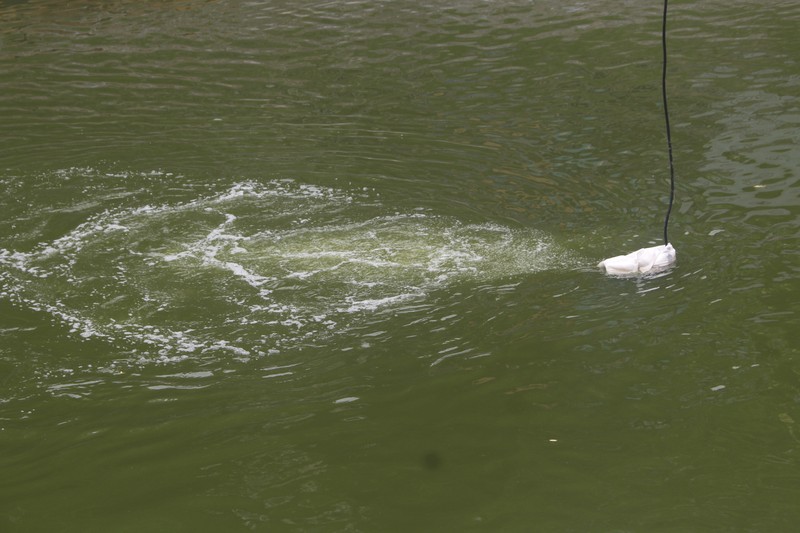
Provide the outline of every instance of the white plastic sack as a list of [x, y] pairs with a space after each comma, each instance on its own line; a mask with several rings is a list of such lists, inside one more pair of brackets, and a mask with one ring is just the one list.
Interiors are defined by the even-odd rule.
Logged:
[[676, 260], [676, 252], [671, 244], [666, 244], [647, 248], [643, 248], [629, 254], [616, 256], [606, 259], [597, 265], [606, 271], [606, 273], [618, 275], [644, 273], [663, 269], [673, 264]]

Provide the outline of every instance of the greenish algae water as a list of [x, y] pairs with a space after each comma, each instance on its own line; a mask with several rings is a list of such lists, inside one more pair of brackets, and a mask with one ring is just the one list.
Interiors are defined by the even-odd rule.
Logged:
[[800, 362], [800, 260], [800, 66], [795, 50], [800, 4], [793, 1], [684, 1], [670, 4], [670, 97], [678, 186], [671, 231], [679, 263], [656, 276], [607, 278], [594, 267], [602, 258], [659, 243], [667, 196], [667, 161], [660, 102], [660, 4], [635, 2], [200, 2], [31, 2], [0, 2], [0, 418], [0, 531], [792, 531], [800, 521]]

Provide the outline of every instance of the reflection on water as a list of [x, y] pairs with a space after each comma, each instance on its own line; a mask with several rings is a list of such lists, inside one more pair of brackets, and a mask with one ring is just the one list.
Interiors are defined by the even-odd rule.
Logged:
[[797, 104], [796, 98], [758, 90], [750, 90], [738, 95], [725, 103], [726, 116], [719, 121], [725, 128], [724, 132], [710, 141], [706, 155], [708, 162], [702, 170], [717, 176], [725, 176], [728, 186], [725, 190], [714, 194], [710, 200], [714, 203], [735, 203], [749, 209], [748, 217], [757, 216], [765, 210], [777, 215], [782, 211], [787, 216], [786, 220], [797, 224], [797, 218], [791, 212], [800, 197], [800, 185], [792, 179], [796, 171], [796, 164], [800, 159], [796, 132], [800, 124], [800, 108]]

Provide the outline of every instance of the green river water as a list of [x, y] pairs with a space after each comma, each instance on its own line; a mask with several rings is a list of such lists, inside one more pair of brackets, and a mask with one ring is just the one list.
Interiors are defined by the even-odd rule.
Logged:
[[668, 171], [661, 99], [661, 3], [605, 0], [391, 1], [0, 1], [0, 495], [0, 532], [280, 531], [383, 532], [431, 531], [580, 532], [794, 531], [800, 523], [800, 168], [800, 3], [795, 0], [679, 0], [670, 5], [668, 83], [678, 186], [669, 235], [679, 254], [676, 266], [655, 275], [614, 279], [594, 266], [604, 258], [660, 243], [668, 193]]

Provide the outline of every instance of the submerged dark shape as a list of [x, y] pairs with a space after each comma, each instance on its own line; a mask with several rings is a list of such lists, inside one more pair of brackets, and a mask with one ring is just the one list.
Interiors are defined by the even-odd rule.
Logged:
[[422, 458], [422, 462], [425, 467], [430, 470], [436, 470], [442, 466], [443, 460], [441, 456], [437, 451], [431, 451], [424, 454]]

